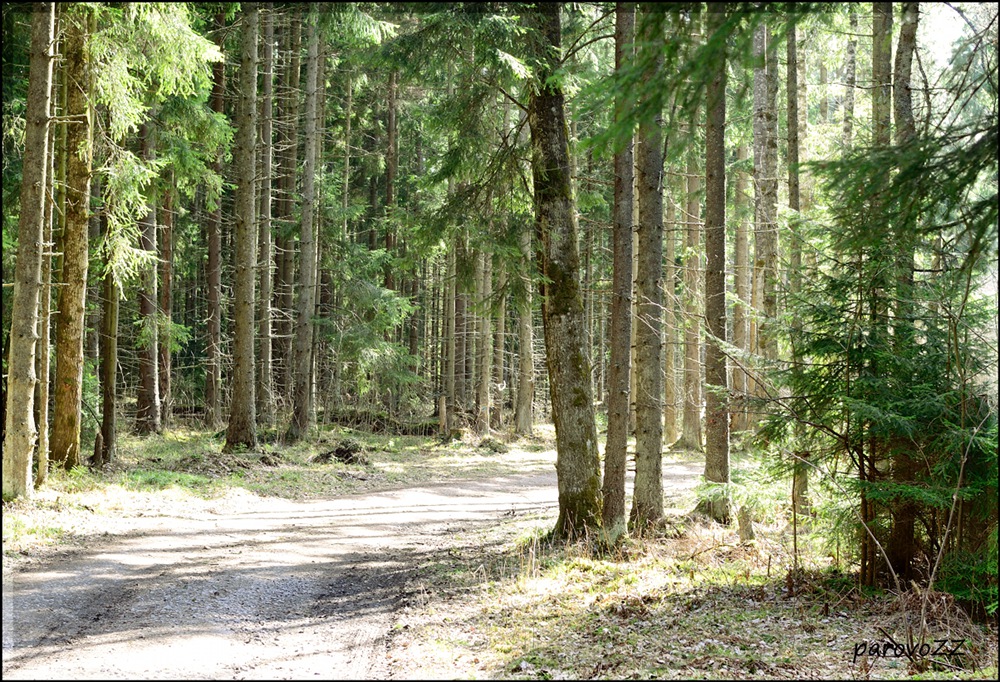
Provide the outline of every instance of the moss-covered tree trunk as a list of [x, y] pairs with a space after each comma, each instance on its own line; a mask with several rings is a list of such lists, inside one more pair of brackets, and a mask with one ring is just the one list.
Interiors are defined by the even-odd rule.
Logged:
[[[663, 137], [660, 115], [658, 111], [653, 118], [640, 124], [637, 149], [638, 257], [637, 282], [635, 297], [637, 302], [636, 347], [636, 384], [634, 390], [636, 410], [636, 473], [630, 524], [634, 529], [657, 523], [663, 513], [662, 459], [662, 328], [663, 162]], [[663, 39], [662, 10], [646, 5], [641, 15], [641, 51], [650, 54], [644, 79], [652, 83], [661, 78], [663, 59], [661, 47]]]
[[306, 436], [311, 425], [313, 372], [312, 368], [313, 324], [312, 319], [315, 312], [316, 262], [314, 257], [316, 233], [314, 217], [315, 193], [315, 175], [317, 152], [317, 116], [319, 109], [317, 97], [319, 66], [319, 44], [317, 18], [314, 14], [307, 22], [308, 43], [306, 99], [305, 110], [305, 146], [300, 251], [300, 273], [293, 360], [294, 371], [293, 414], [287, 435], [293, 442]]
[[68, 156], [67, 160], [66, 219], [63, 237], [63, 262], [56, 328], [56, 364], [51, 455], [53, 461], [69, 469], [80, 463], [80, 440], [85, 323], [85, 305], [89, 256], [90, 185], [93, 147], [92, 142], [89, 97], [91, 76], [87, 44], [88, 28], [87, 10], [79, 8], [67, 14], [64, 54], [68, 92], [65, 115], [73, 121], [68, 125], [67, 142]]
[[259, 11], [257, 3], [247, 3], [243, 5], [240, 64], [236, 112], [236, 134], [234, 148], [234, 167], [237, 186], [234, 203], [235, 223], [233, 236], [235, 256], [233, 364], [233, 389], [231, 395], [229, 420], [224, 451], [232, 452], [239, 448], [255, 449], [257, 443], [255, 389], [254, 320], [256, 254], [255, 185], [256, 174], [254, 144], [256, 137], [257, 66]]
[[52, 82], [53, 53], [52, 48], [55, 19], [53, 3], [37, 3], [32, 7], [29, 80], [25, 116], [25, 142], [18, 225], [18, 255], [15, 272], [9, 353], [9, 367], [2, 461], [2, 495], [5, 500], [30, 496], [33, 491], [31, 470], [37, 435], [33, 405], [33, 397], [36, 381], [35, 360], [37, 340], [38, 306], [43, 245], [43, 226], [46, 178], [50, 165], [47, 155], [47, 142]]
[[544, 279], [542, 309], [553, 418], [557, 437], [557, 469], [559, 493], [559, 515], [553, 534], [560, 538], [582, 537], [601, 524], [601, 480], [590, 378], [590, 361], [585, 343], [585, 319], [579, 280], [578, 228], [571, 182], [564, 95], [559, 83], [550, 78], [557, 67], [561, 40], [560, 4], [540, 4], [531, 14], [541, 37], [536, 55], [540, 62], [538, 80], [531, 94], [528, 113], [531, 138], [536, 231], [540, 237], [539, 258]]
[[[612, 542], [625, 531], [625, 484], [629, 419], [631, 356], [630, 342], [632, 310], [633, 175], [634, 171], [632, 139], [630, 135], [625, 145], [614, 156], [613, 264], [610, 333], [610, 355], [608, 373], [608, 431], [605, 446], [605, 462], [603, 486], [603, 525], [608, 538]], [[615, 56], [616, 69], [624, 69], [631, 64], [636, 11], [633, 3], [618, 2], [616, 8]], [[616, 117], [620, 120], [626, 115], [629, 100], [624, 92], [619, 92], [616, 103]]]
[[[706, 418], [705, 481], [725, 486], [730, 483], [729, 419], [728, 404], [728, 375], [724, 345], [727, 340], [726, 309], [726, 257], [725, 125], [726, 56], [723, 49], [714, 54], [710, 70], [712, 74], [707, 86], [705, 155], [706, 169], [705, 229], [706, 239], [705, 309], [708, 337], [706, 348]], [[730, 501], [728, 490], [708, 501], [704, 508], [712, 518], [721, 523], [728, 523], [730, 515]], [[725, 20], [725, 5], [715, 5], [709, 14], [708, 31], [710, 35], [721, 28]]]

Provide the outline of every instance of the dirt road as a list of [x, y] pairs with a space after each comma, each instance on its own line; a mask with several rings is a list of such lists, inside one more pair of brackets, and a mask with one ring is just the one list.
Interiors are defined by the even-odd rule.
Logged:
[[[386, 653], [396, 608], [406, 596], [407, 582], [425, 557], [454, 546], [456, 533], [514, 512], [534, 512], [556, 507], [555, 471], [482, 480], [463, 481], [313, 502], [299, 502], [242, 495], [200, 503], [167, 514], [133, 519], [129, 531], [99, 544], [52, 560], [42, 566], [5, 575], [3, 585], [3, 679], [150, 679], [203, 678], [254, 679], [340, 679], [383, 678], [389, 676]], [[666, 466], [665, 479], [688, 488], [701, 470], [694, 464]]]

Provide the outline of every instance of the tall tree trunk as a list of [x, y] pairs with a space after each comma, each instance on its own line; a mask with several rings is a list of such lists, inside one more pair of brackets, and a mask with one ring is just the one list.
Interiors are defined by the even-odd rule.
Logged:
[[858, 29], [857, 16], [854, 3], [849, 3], [848, 7], [850, 27], [849, 31], [850, 35], [846, 50], [846, 75], [845, 100], [843, 118], [843, 129], [842, 142], [845, 150], [851, 149], [853, 142], [853, 133], [854, 111], [856, 79], [856, 42], [854, 37]]
[[159, 389], [161, 401], [161, 423], [164, 428], [169, 428], [172, 413], [171, 370], [172, 297], [173, 245], [174, 195], [174, 185], [172, 175], [163, 194], [161, 211], [162, 223], [159, 235], [160, 243], [160, 310], [165, 328], [161, 330], [159, 349]]
[[[602, 520], [606, 536], [611, 543], [626, 531], [625, 512], [625, 482], [627, 463], [627, 446], [629, 419], [631, 358], [633, 227], [633, 177], [634, 167], [632, 135], [614, 157], [613, 265], [608, 394], [608, 428], [604, 454], [603, 505]], [[632, 64], [636, 9], [634, 4], [620, 2], [616, 4], [615, 70], [621, 70]], [[620, 121], [628, 112], [630, 100], [624, 92], [619, 92], [616, 99], [616, 119]]]
[[531, 94], [528, 113], [531, 135], [536, 230], [540, 237], [540, 261], [544, 278], [542, 311], [553, 416], [557, 441], [557, 471], [559, 494], [559, 515], [554, 531], [556, 537], [571, 538], [583, 535], [601, 522], [601, 476], [590, 380], [590, 361], [584, 342], [583, 304], [580, 292], [576, 213], [572, 194], [564, 97], [560, 85], [550, 77], [555, 70], [561, 42], [560, 6], [556, 4], [536, 5], [533, 15], [540, 33], [538, 82]]
[[664, 443], [669, 449], [680, 437], [677, 424], [676, 346], [677, 342], [676, 313], [677, 290], [676, 244], [678, 225], [675, 203], [677, 193], [673, 191], [673, 182], [670, 195], [667, 200], [664, 222], [664, 397], [664, 430], [663, 437]]
[[35, 393], [35, 411], [38, 428], [38, 442], [34, 486], [37, 490], [46, 482], [49, 468], [49, 422], [51, 317], [52, 259], [52, 247], [55, 207], [54, 187], [55, 177], [55, 124], [48, 124], [47, 147], [45, 154], [45, 193], [43, 227], [41, 274], [41, 288], [39, 294], [39, 337], [36, 349], [36, 373], [38, 380]]
[[[705, 481], [725, 486], [730, 483], [729, 415], [728, 410], [728, 373], [724, 348], [727, 341], [726, 298], [725, 123], [726, 56], [723, 50], [713, 56], [706, 96], [706, 144], [705, 148], [706, 170], [705, 228], [706, 240], [705, 313], [709, 339], [706, 348], [706, 418]], [[719, 523], [727, 524], [730, 516], [730, 498], [727, 490], [709, 500], [704, 510]], [[720, 30], [725, 21], [725, 5], [714, 5], [709, 13], [707, 32], [711, 35]]]
[[[118, 333], [120, 290], [112, 272], [108, 268], [102, 280], [103, 292], [102, 298], [103, 312], [101, 335], [101, 359], [100, 364], [102, 399], [102, 421], [100, 429], [99, 450], [95, 447], [95, 465], [101, 467], [115, 460], [117, 453], [117, 397]], [[101, 214], [102, 233], [107, 235], [107, 214]]]
[[873, 78], [872, 103], [873, 133], [873, 145], [884, 149], [891, 144], [892, 71], [891, 46], [893, 15], [891, 2], [872, 2], [873, 16], [872, 74]]
[[[215, 429], [221, 421], [221, 395], [222, 391], [221, 370], [221, 236], [222, 200], [220, 195], [208, 221], [207, 302], [206, 387], [205, 386], [206, 402], [205, 423], [211, 429]], [[224, 108], [225, 60], [213, 64], [213, 84], [210, 102], [213, 113], [223, 114]], [[215, 26], [218, 33], [217, 40], [221, 48], [223, 39], [221, 30], [225, 25], [224, 13], [220, 12], [215, 16]], [[222, 170], [222, 156], [221, 151], [214, 162], [214, 171], [219, 175]]]
[[51, 166], [46, 154], [51, 96], [55, 13], [53, 3], [37, 3], [32, 7], [29, 79], [25, 115], [25, 136], [18, 230], [18, 256], [16, 264], [11, 319], [7, 397], [2, 461], [2, 493], [5, 500], [31, 496], [33, 491], [31, 470], [37, 435], [33, 405], [36, 376], [35, 368], [40, 280], [42, 266], [44, 202], [47, 173]]
[[467, 411], [467, 379], [469, 367], [468, 339], [467, 304], [467, 295], [461, 291], [462, 287], [458, 273], [467, 254], [464, 245], [464, 235], [457, 235], [455, 244], [456, 260], [455, 307], [455, 334], [456, 338], [455, 347], [456, 360], [455, 371], [455, 398], [457, 410], [463, 412]]
[[682, 423], [681, 447], [689, 450], [702, 451], [701, 410], [701, 367], [700, 322], [699, 299], [701, 279], [699, 256], [701, 247], [700, 204], [697, 196], [700, 184], [695, 154], [689, 153], [687, 163], [687, 188], [684, 269], [684, 291], [685, 322], [684, 343], [685, 348], [684, 367], [684, 401]]
[[257, 123], [257, 66], [259, 31], [259, 8], [257, 3], [245, 3], [242, 8], [241, 52], [236, 113], [236, 132], [233, 161], [237, 184], [234, 205], [235, 220], [234, 235], [235, 265], [234, 292], [233, 383], [230, 403], [229, 420], [224, 451], [232, 452], [239, 448], [254, 449], [257, 444], [256, 419], [254, 338], [255, 268], [257, 254], [255, 208], [255, 181], [256, 175], [254, 145]]
[[[754, 39], [755, 56], [764, 57], [764, 67], [755, 67], [754, 82], [754, 157], [755, 191], [755, 244], [754, 285], [758, 290], [761, 319], [756, 325], [757, 338], [756, 347], [759, 354], [770, 360], [776, 359], [777, 339], [773, 329], [777, 312], [778, 246], [776, 214], [777, 182], [777, 148], [776, 129], [777, 61], [770, 30], [765, 24], [757, 29]], [[763, 386], [756, 381], [757, 395], [762, 395]]]
[[56, 368], [51, 446], [52, 459], [69, 469], [80, 463], [80, 441], [85, 323], [85, 304], [89, 258], [88, 241], [91, 168], [93, 151], [89, 102], [90, 76], [88, 46], [87, 12], [79, 10], [67, 14], [64, 54], [68, 93], [65, 115], [74, 121], [68, 128], [68, 145], [65, 230], [63, 236], [63, 263], [56, 329]]
[[283, 91], [279, 93], [279, 102], [282, 106], [281, 144], [284, 150], [279, 159], [280, 192], [278, 205], [280, 218], [275, 251], [276, 268], [274, 289], [276, 320], [273, 356], [282, 360], [275, 368], [276, 392], [283, 400], [287, 399], [292, 389], [293, 357], [292, 347], [293, 325], [293, 283], [295, 259], [294, 239], [290, 236], [294, 221], [293, 208], [297, 191], [298, 145], [300, 112], [299, 101], [299, 90], [301, 71], [301, 11], [293, 11], [287, 29], [291, 34], [287, 43], [290, 53], [287, 69], [283, 73]]
[[456, 363], [457, 359], [456, 294], [457, 277], [456, 272], [456, 255], [454, 247], [448, 249], [447, 256], [445, 291], [445, 332], [446, 360], [444, 374], [444, 391], [446, 399], [446, 423], [449, 430], [456, 426], [455, 413], [457, 407], [456, 378], [457, 372]]
[[[159, 392], [158, 339], [159, 334], [157, 296], [157, 279], [155, 263], [148, 266], [143, 273], [139, 299], [139, 310], [142, 321], [144, 338], [139, 348], [139, 365], [140, 381], [137, 393], [136, 432], [142, 435], [162, 432], [161, 401]], [[153, 202], [149, 199], [149, 211], [141, 221], [141, 247], [155, 256], [157, 251], [157, 226]], [[153, 147], [152, 132], [146, 123], [140, 129], [142, 160], [151, 161], [153, 157]]]
[[497, 388], [499, 397], [499, 401], [491, 415], [491, 426], [496, 429], [502, 428], [505, 403], [503, 397], [506, 386], [505, 377], [506, 318], [507, 314], [506, 302], [507, 298], [507, 268], [502, 258], [497, 258], [497, 287], [499, 294], [498, 308], [496, 314], [495, 332], [493, 348], [493, 381]]
[[[734, 210], [736, 221], [734, 265], [735, 292], [738, 300], [733, 307], [733, 344], [744, 353], [749, 352], [749, 317], [748, 312], [751, 308], [750, 293], [750, 274], [748, 229], [742, 208], [747, 202], [747, 174], [741, 170], [735, 171]], [[747, 413], [745, 401], [748, 389], [748, 378], [742, 363], [733, 367], [732, 376], [733, 393], [738, 401], [733, 407], [731, 427], [734, 432], [744, 431], [748, 426]], [[748, 159], [748, 152], [745, 143], [737, 147], [737, 160], [740, 165]]]
[[260, 281], [258, 332], [259, 344], [259, 363], [257, 367], [256, 406], [257, 417], [263, 425], [270, 427], [275, 421], [272, 361], [272, 324], [271, 320], [272, 290], [272, 266], [273, 260], [271, 216], [272, 212], [273, 104], [273, 60], [274, 22], [273, 3], [267, 3], [264, 14], [263, 63], [260, 133], [261, 141], [261, 186], [259, 228], [259, 247], [258, 266]]
[[[802, 67], [799, 58], [795, 24], [790, 18], [786, 46], [787, 83], [786, 87], [788, 144], [787, 151], [788, 179], [788, 201], [791, 214], [789, 224], [791, 234], [790, 259], [788, 278], [790, 297], [798, 296], [801, 288], [802, 247], [800, 237], [801, 216], [799, 159], [800, 141], [800, 81], [799, 77]], [[806, 462], [808, 452], [799, 447], [794, 451], [792, 497], [792, 502], [796, 516], [806, 516], [808, 509], [808, 466]], [[794, 343], [792, 349], [793, 372], [801, 372], [801, 357]], [[796, 424], [795, 431], [798, 437], [803, 436], [801, 425]], [[807, 111], [801, 111], [803, 117]]]
[[289, 440], [296, 441], [306, 436], [311, 425], [312, 369], [313, 316], [315, 307], [316, 278], [314, 254], [316, 237], [314, 217], [316, 196], [315, 187], [315, 177], [317, 158], [317, 138], [319, 50], [319, 42], [316, 13], [311, 11], [307, 24], [308, 45], [305, 117], [306, 116], [301, 238], [300, 243], [300, 274], [294, 352], [294, 376], [293, 415], [287, 434]]
[[393, 226], [395, 199], [395, 184], [398, 168], [398, 158], [396, 112], [397, 72], [392, 70], [388, 86], [388, 99], [386, 119], [386, 192], [385, 196], [386, 218], [385, 247], [388, 258], [384, 273], [384, 285], [386, 289], [393, 290], [397, 287], [393, 273], [393, 266], [392, 259], [394, 255], [396, 243], [396, 234]]
[[[636, 292], [637, 308], [636, 340], [637, 378], [634, 392], [636, 408], [636, 466], [633, 504], [630, 515], [630, 525], [635, 528], [653, 525], [663, 516], [662, 460], [662, 356], [663, 198], [663, 137], [660, 112], [652, 120], [640, 124], [638, 135], [637, 167], [638, 173], [638, 216], [637, 237], [639, 254]], [[660, 9], [646, 5], [642, 14], [642, 50], [654, 53], [644, 77], [647, 82], [657, 82], [662, 76], [663, 58], [661, 48], [663, 27], [655, 13]]]
[[533, 426], [534, 368], [533, 359], [532, 292], [529, 267], [531, 262], [532, 244], [532, 229], [526, 224], [520, 235], [521, 273], [524, 295], [518, 306], [518, 380], [515, 410], [515, 433], [522, 435], [531, 435]]
[[476, 406], [476, 430], [480, 433], [488, 433], [491, 419], [490, 383], [492, 372], [492, 341], [491, 318], [488, 307], [491, 295], [492, 277], [492, 256], [481, 249], [477, 257], [479, 261], [478, 269], [480, 270], [478, 293], [479, 327], [477, 335], [479, 339], [477, 350], [477, 368], [478, 372]]
[[[900, 31], [896, 52], [893, 88], [893, 102], [896, 127], [895, 142], [897, 146], [905, 146], [916, 137], [912, 103], [911, 84], [912, 65], [919, 17], [919, 2], [903, 2]], [[913, 342], [914, 232], [913, 216], [904, 212], [895, 228], [896, 278], [895, 314], [896, 326], [893, 333], [896, 352], [903, 355]], [[888, 547], [889, 560], [896, 574], [907, 585], [913, 574], [913, 560], [917, 549], [914, 535], [917, 505], [911, 496], [895, 500], [893, 507], [893, 522]], [[893, 481], [901, 487], [912, 486], [919, 467], [919, 461], [905, 444], [895, 449], [892, 466]]]

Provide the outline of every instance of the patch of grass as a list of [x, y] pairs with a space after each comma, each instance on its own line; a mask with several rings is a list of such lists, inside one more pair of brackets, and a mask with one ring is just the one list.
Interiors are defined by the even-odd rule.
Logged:
[[[756, 544], [740, 546], [735, 528], [690, 519], [678, 524], [681, 532], [627, 541], [617, 552], [599, 553], [585, 543], [558, 545], [543, 540], [554, 519], [551, 514], [509, 521], [471, 534], [464, 542], [482, 550], [447, 554], [433, 570], [422, 572], [421, 590], [432, 598], [408, 611], [393, 646], [406, 648], [403, 676], [536, 679], [723, 678], [858, 678], [866, 675], [851, 659], [855, 642], [878, 636], [877, 625], [889, 623], [884, 611], [896, 598], [887, 592], [869, 597], [858, 594], [840, 572], [826, 567], [824, 555], [802, 555], [799, 562], [815, 567], [794, 574], [790, 592], [788, 578], [792, 563], [784, 522], [760, 525]], [[907, 666], [880, 659], [872, 676], [905, 679]], [[994, 626], [986, 641], [993, 643], [993, 652], [981, 660], [996, 662]], [[433, 651], [419, 644], [427, 639], [439, 642]], [[448, 622], [434, 615], [447, 611]]]
[[[319, 430], [315, 438], [285, 445], [279, 429], [265, 434], [257, 451], [223, 454], [225, 433], [178, 426], [162, 434], [140, 438], [132, 434], [120, 434], [116, 459], [101, 471], [79, 466], [70, 471], [51, 469], [46, 485], [31, 498], [3, 504], [3, 551], [23, 555], [69, 543], [103, 532], [112, 524], [122, 525], [129, 517], [151, 513], [170, 513], [171, 509], [243, 494], [302, 500], [327, 498], [350, 493], [391, 489], [406, 485], [431, 484], [458, 478], [510, 475], [552, 467], [554, 435], [545, 433], [523, 442], [539, 445], [539, 453], [528, 453], [514, 440], [509, 452], [497, 452], [481, 446], [477, 437], [443, 446], [438, 438], [373, 434], [350, 429]], [[360, 442], [371, 464], [315, 463], [314, 456], [329, 449], [347, 435]]]

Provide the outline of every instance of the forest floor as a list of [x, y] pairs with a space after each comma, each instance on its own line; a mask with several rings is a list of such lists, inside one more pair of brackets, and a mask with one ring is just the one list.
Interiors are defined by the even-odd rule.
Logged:
[[[124, 439], [118, 463], [108, 471], [59, 473], [33, 500], [3, 505], [3, 679], [154, 678], [313, 679], [390, 678], [806, 678], [827, 679], [900, 677], [994, 679], [997, 671], [997, 627], [974, 625], [944, 595], [930, 594], [930, 638], [953, 640], [937, 655], [872, 656], [869, 647], [890, 637], [903, 644], [907, 620], [920, 610], [920, 595], [860, 594], [802, 534], [799, 571], [792, 570], [791, 530], [786, 519], [761, 517], [754, 542], [741, 545], [736, 530], [689, 517], [703, 463], [693, 453], [667, 453], [663, 472], [668, 521], [654, 536], [629, 541], [613, 553], [600, 553], [587, 543], [553, 546], [543, 540], [556, 515], [555, 451], [550, 425], [533, 438], [508, 442], [495, 438], [443, 444], [437, 439], [331, 433], [295, 448], [267, 444], [260, 452], [224, 456], [212, 434], [181, 431], [143, 441]], [[347, 445], [363, 458], [351, 464], [316, 457]]]

